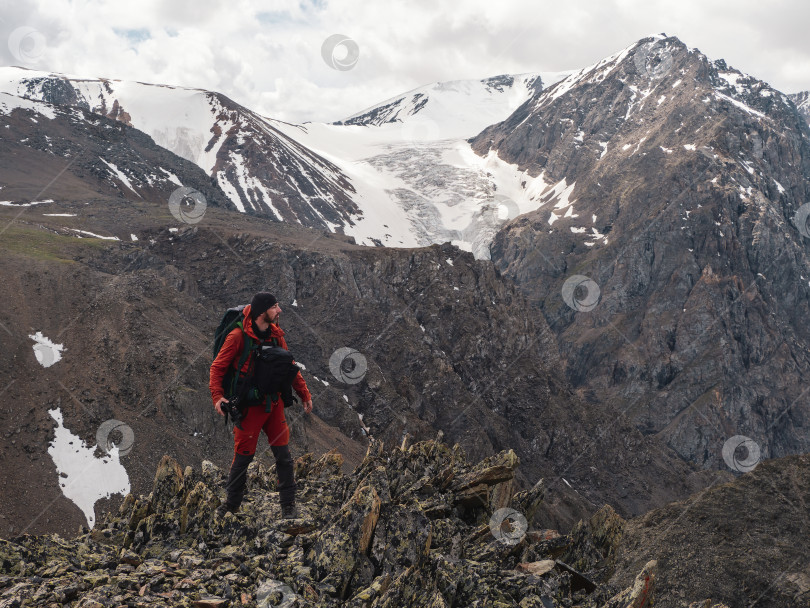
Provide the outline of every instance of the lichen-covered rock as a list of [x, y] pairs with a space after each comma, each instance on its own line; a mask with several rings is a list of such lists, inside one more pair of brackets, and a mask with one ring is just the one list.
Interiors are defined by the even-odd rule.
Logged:
[[152, 503], [154, 511], [163, 511], [174, 505], [178, 496], [183, 488], [183, 471], [175, 460], [167, 455], [162, 458], [155, 476], [152, 494]]
[[318, 534], [309, 555], [309, 559], [315, 567], [317, 573], [322, 577], [328, 577], [331, 584], [335, 586], [341, 598], [345, 597], [352, 576], [359, 562], [359, 555], [368, 553], [373, 535], [380, 513], [380, 500], [372, 486], [361, 486], [330, 523], [327, 528]]
[[344, 461], [343, 456], [334, 450], [324, 454], [310, 466], [308, 471], [306, 472], [306, 476], [311, 479], [328, 479], [332, 477], [336, 477], [340, 475]]
[[212, 485], [217, 483], [222, 479], [223, 475], [222, 470], [215, 464], [207, 460], [203, 460], [201, 464], [201, 470], [203, 479], [207, 484]]
[[513, 479], [516, 469], [519, 464], [519, 459], [512, 449], [487, 458], [482, 461], [466, 474], [456, 478], [453, 484], [453, 488], [458, 491], [480, 485], [491, 486]]
[[[409, 567], [397, 576], [379, 600], [374, 603], [375, 608], [399, 608], [403, 606], [409, 606], [415, 608], [429, 608], [435, 606], [437, 601], [444, 602], [444, 598], [439, 591], [433, 589], [433, 583], [427, 573], [414, 567]], [[444, 603], [439, 605], [448, 605]]]
[[555, 568], [556, 564], [555, 560], [543, 560], [541, 561], [518, 564], [517, 569], [521, 571], [540, 576], [549, 572]]
[[363, 477], [358, 480], [358, 485], [367, 485], [373, 487], [383, 505], [389, 504], [392, 500], [387, 470], [383, 465], [379, 465], [368, 471]]
[[657, 562], [653, 560], [645, 565], [643, 569], [636, 578], [632, 586], [629, 587], [609, 600], [603, 608], [648, 608], [653, 605], [654, 595], [655, 580], [657, 569]]
[[432, 538], [432, 524], [417, 505], [392, 505], [383, 509], [375, 531], [371, 557], [383, 572], [395, 572], [411, 566], [421, 567], [428, 555]]
[[570, 534], [572, 543], [561, 559], [579, 570], [590, 572], [599, 571], [602, 576], [609, 578], [613, 571], [613, 559], [620, 543], [626, 522], [608, 504], [600, 509], [586, 522], [581, 521], [576, 524]]
[[[368, 608], [420, 607], [621, 608], [652, 608], [657, 562], [651, 561], [627, 589], [612, 586], [606, 568], [628, 524], [606, 506], [569, 535], [530, 527], [517, 538], [499, 538], [490, 523], [497, 504], [530, 511], [542, 502], [543, 483], [512, 496], [511, 477], [518, 460], [508, 451], [471, 466], [461, 450], [428, 440], [383, 452], [381, 443], [373, 443], [362, 464], [347, 476], [339, 472], [340, 459], [335, 453], [314, 461], [311, 457], [298, 459], [300, 520], [279, 520], [278, 494], [261, 479], [251, 486], [240, 512], [219, 518], [213, 514], [224, 495], [221, 485], [209, 486], [208, 475], [180, 469], [169, 457], [162, 461], [151, 497], [127, 497], [118, 513], [102, 517], [94, 530], [69, 541], [56, 536], [24, 537], [0, 541], [0, 608], [47, 607], [68, 604], [73, 608], [116, 608], [120, 606], [260, 606], [259, 590], [272, 590], [271, 605]], [[499, 499], [470, 506], [460, 499], [481, 486]], [[257, 477], [268, 477], [271, 468], [261, 464], [252, 470]], [[689, 608], [728, 608], [705, 602]]]

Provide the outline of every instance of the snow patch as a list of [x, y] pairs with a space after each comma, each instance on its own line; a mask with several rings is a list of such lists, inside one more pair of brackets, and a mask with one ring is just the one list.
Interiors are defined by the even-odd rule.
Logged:
[[178, 187], [182, 187], [183, 185], [179, 178], [171, 172], [161, 167], [157, 168], [165, 174], [166, 174], [168, 180], [173, 183], [177, 185]]
[[105, 160], [104, 158], [100, 157], [98, 158], [109, 167], [113, 172], [118, 179], [128, 188], [140, 198], [140, 196], [132, 185], [128, 177], [114, 164]]
[[717, 91], [714, 92], [716, 98], [727, 101], [736, 107], [754, 116], [761, 118], [768, 118], [765, 114], [754, 109], [739, 101], [721, 93]]
[[31, 110], [50, 119], [56, 118], [55, 107], [50, 104], [43, 102], [21, 97], [4, 91], [0, 93], [0, 114], [10, 114], [14, 109], [18, 108], [26, 110]]
[[602, 152], [600, 154], [599, 159], [603, 158], [607, 152], [608, 146], [608, 142], [599, 142], [599, 144], [602, 148]]
[[42, 201], [34, 201], [27, 203], [17, 203], [10, 201], [0, 201], [0, 205], [4, 206], [17, 207], [28, 207], [43, 204], [49, 204], [55, 202], [49, 199]]
[[42, 334], [39, 330], [36, 334], [30, 334], [28, 337], [36, 342], [33, 347], [36, 359], [44, 367], [50, 367], [61, 359], [61, 354], [64, 349], [63, 344], [56, 344]]
[[57, 423], [54, 438], [47, 451], [55, 463], [60, 487], [63, 494], [81, 509], [84, 514], [89, 528], [93, 528], [95, 523], [94, 505], [97, 501], [115, 494], [127, 495], [130, 491], [130, 484], [126, 470], [120, 462], [118, 446], [113, 446], [108, 455], [98, 458], [95, 454], [97, 446], [88, 447], [80, 437], [74, 434], [63, 425], [63, 418], [60, 408], [49, 410], [50, 415]]
[[[93, 238], [97, 238], [107, 240], [117, 240], [115, 241], [121, 240], [115, 236], [104, 236], [100, 235], [87, 231], [76, 229], [67, 229], [80, 234], [86, 235]], [[81, 238], [83, 237], [78, 237]]]

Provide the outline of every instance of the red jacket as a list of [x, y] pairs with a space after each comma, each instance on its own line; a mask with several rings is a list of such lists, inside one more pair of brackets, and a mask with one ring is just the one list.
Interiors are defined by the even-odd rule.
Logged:
[[[228, 334], [216, 358], [211, 365], [209, 385], [214, 405], [224, 395], [222, 381], [229, 368], [236, 369], [244, 347], [243, 330], [254, 340], [259, 341], [254, 331], [253, 322], [250, 316], [251, 305], [247, 305], [243, 311], [243, 329], [237, 327]], [[311, 400], [311, 396], [305, 381], [299, 371], [293, 383], [293, 388], [301, 399], [305, 402]], [[285, 332], [277, 325], [271, 324], [271, 337], [276, 338], [280, 347], [289, 350], [284, 338]], [[243, 366], [242, 371], [247, 373], [250, 363], [249, 358]]]

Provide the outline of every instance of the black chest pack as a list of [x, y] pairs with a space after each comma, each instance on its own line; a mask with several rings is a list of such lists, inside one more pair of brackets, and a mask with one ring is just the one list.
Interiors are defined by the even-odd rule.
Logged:
[[[252, 406], [265, 405], [265, 411], [270, 411], [271, 403], [280, 399], [286, 407], [290, 407], [297, 401], [293, 395], [293, 383], [301, 368], [294, 361], [292, 354], [287, 350], [279, 346], [277, 338], [260, 341], [254, 339], [245, 333], [242, 322], [244, 305], [227, 310], [215, 334], [214, 349], [215, 359], [230, 332], [238, 327], [242, 332], [244, 344], [237, 368], [230, 367], [223, 380], [222, 387], [226, 398], [230, 403], [231, 415], [238, 424], [236, 412], [242, 413], [246, 407]], [[247, 372], [241, 373], [246, 361], [248, 363]]]

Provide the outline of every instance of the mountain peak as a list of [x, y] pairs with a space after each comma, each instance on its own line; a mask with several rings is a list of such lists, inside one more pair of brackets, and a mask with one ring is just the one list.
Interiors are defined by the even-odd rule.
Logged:
[[195, 164], [213, 178], [236, 210], [332, 231], [351, 225], [359, 210], [352, 200], [353, 186], [336, 166], [281, 133], [266, 119], [222, 94], [201, 89], [112, 80], [104, 78], [79, 78], [60, 74], [0, 67], [0, 93], [69, 108], [77, 107], [128, 125], [146, 133], [160, 146]]
[[[723, 443], [723, 429], [736, 428], [740, 435], [755, 434], [767, 454], [778, 456], [808, 449], [810, 443], [786, 416], [769, 432], [770, 419], [791, 404], [802, 381], [757, 356], [756, 363], [738, 349], [754, 348], [738, 331], [718, 297], [726, 287], [745, 300], [746, 318], [757, 317], [758, 332], [774, 337], [775, 343], [806, 344], [807, 334], [793, 307], [808, 308], [810, 267], [803, 234], [793, 221], [810, 195], [810, 131], [790, 98], [766, 83], [689, 48], [677, 38], [646, 38], [544, 90], [503, 122], [488, 128], [471, 141], [475, 152], [484, 157], [495, 156], [531, 176], [542, 176], [547, 184], [565, 183], [571, 190], [545, 188], [534, 195], [535, 211], [512, 220], [495, 238], [491, 258], [543, 308], [569, 354], [569, 376], [576, 385], [588, 386], [607, 402], [629, 404], [641, 432], [658, 435], [685, 458], [707, 467], [720, 463], [720, 453], [711, 446]], [[594, 304], [558, 306], [569, 280], [589, 285], [595, 295]], [[744, 407], [738, 391], [767, 396], [754, 412]], [[702, 396], [704, 409], [723, 402], [723, 407], [702, 418], [690, 408]], [[759, 298], [786, 300], [792, 305], [776, 314]], [[809, 370], [807, 351], [798, 345], [790, 351]], [[777, 394], [760, 383], [763, 377], [781, 379]], [[725, 356], [707, 354], [717, 343], [728, 347]], [[694, 317], [708, 307], [723, 319]], [[691, 331], [701, 326], [715, 338], [704, 345], [705, 335]], [[693, 365], [701, 368], [698, 382]]]
[[433, 139], [471, 137], [493, 122], [502, 119], [526, 100], [551, 84], [565, 77], [569, 72], [554, 73], [528, 73], [513, 75], [504, 74], [477, 80], [461, 80], [437, 82], [425, 85], [391, 98], [335, 123], [341, 125], [381, 126], [385, 124], [415, 122], [425, 124], [425, 136]]

